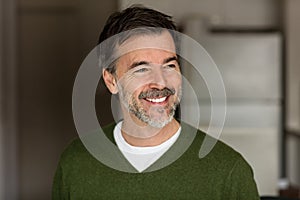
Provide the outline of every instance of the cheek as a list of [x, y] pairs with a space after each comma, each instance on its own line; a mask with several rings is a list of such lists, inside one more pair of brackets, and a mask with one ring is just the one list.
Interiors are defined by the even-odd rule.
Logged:
[[148, 83], [146, 81], [146, 83], [141, 80], [133, 79], [132, 79], [128, 81], [123, 81], [122, 86], [124, 87], [122, 87], [124, 92], [128, 95], [130, 95], [130, 96], [138, 99], [139, 94], [140, 94]]
[[125, 97], [128, 101], [132, 103], [133, 99], [134, 99], [136, 103], [139, 99], [138, 97], [141, 92], [142, 91], [134, 88], [132, 88], [126, 87], [128, 88], [123, 88], [123, 92], [125, 96]]
[[178, 92], [179, 89], [180, 91], [182, 84], [182, 77], [180, 76], [172, 76], [172, 78], [171, 76], [169, 80], [170, 80], [169, 84], [170, 82], [170, 86], [171, 84], [173, 88], [174, 86], [174, 89]]

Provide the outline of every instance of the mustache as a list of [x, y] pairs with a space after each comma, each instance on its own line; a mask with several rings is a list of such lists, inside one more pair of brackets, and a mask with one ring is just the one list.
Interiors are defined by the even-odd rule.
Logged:
[[167, 96], [176, 94], [175, 93], [175, 89], [171, 88], [173, 89], [167, 88], [165, 88], [161, 90], [159, 89], [151, 89], [147, 91], [143, 92], [140, 93], [138, 97], [139, 99], [150, 98], [155, 98]]

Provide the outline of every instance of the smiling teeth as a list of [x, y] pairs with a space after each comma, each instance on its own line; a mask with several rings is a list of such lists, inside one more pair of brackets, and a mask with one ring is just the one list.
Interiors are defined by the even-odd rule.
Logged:
[[163, 98], [151, 99], [146, 98], [146, 100], [152, 102], [156, 103], [160, 103], [166, 100], [167, 97], [161, 97]]

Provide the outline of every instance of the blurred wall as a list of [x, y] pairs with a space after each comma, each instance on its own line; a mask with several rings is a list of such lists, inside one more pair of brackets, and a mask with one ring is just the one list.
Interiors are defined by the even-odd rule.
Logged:
[[133, 4], [142, 4], [159, 10], [171, 15], [175, 18], [177, 22], [181, 22], [184, 18], [189, 17], [195, 15], [199, 15], [205, 18], [210, 23], [215, 26], [230, 27], [230, 26], [239, 27], [255, 27], [259, 28], [272, 27], [277, 27], [280, 16], [279, 13], [280, 8], [279, 4], [277, 0], [183, 0], [166, 0], [162, 1], [158, 0], [119, 0], [120, 7], [123, 8], [127, 7]]
[[288, 103], [287, 112], [288, 122], [288, 127], [291, 129], [296, 129], [300, 130], [300, 70], [300, 61], [299, 57], [300, 47], [300, 37], [299, 39], [300, 31], [299, 21], [300, 19], [300, 1], [296, 0], [285, 0], [285, 23], [286, 35], [287, 57], [287, 63], [288, 67], [287, 74], [287, 82], [288, 86], [287, 90], [288, 98], [287, 97]]
[[[3, 143], [4, 145], [3, 137], [4, 133], [3, 132], [3, 126], [2, 105], [1, 107], [3, 99], [2, 90], [2, 81], [0, 81], [0, 199], [3, 199], [4, 195], [4, 153]], [[3, 72], [2, 74], [3, 58], [3, 50], [4, 49], [0, 48], [0, 80], [2, 80]], [[0, 31], [0, 46], [3, 46], [3, 35], [2, 31]], [[3, 19], [2, 14], [0, 16], [0, 30], [2, 30], [4, 29], [2, 21]], [[4, 13], [3, 12], [3, 0], [1, 0], [0, 3], [0, 13]]]
[[16, 100], [17, 98], [16, 65], [17, 61], [16, 50], [16, 0], [0, 0], [0, 199], [17, 199], [18, 184], [17, 157], [17, 132], [18, 128], [17, 123], [17, 104]]
[[300, 151], [300, 59], [299, 55], [300, 49], [300, 28], [299, 24], [300, 18], [300, 0], [285, 0], [285, 15], [284, 22], [286, 33], [286, 44], [287, 74], [287, 123], [288, 129], [299, 133], [299, 137], [292, 136], [288, 136], [287, 140], [288, 166], [288, 176], [293, 184], [300, 185], [300, 159], [299, 155]]
[[[18, 8], [18, 54], [20, 59], [18, 66], [18, 86], [19, 96], [18, 100], [19, 108], [18, 116], [19, 120], [19, 134], [18, 141], [19, 145], [20, 199], [27, 200], [50, 199], [51, 189], [54, 173], [61, 153], [68, 143], [77, 135], [74, 127], [72, 115], [72, 88], [76, 73], [81, 63], [90, 50], [96, 46], [99, 34], [108, 15], [117, 9], [117, 1], [83, 0], [20, 0]], [[104, 101], [106, 96], [99, 99]]]
[[[0, 48], [0, 199], [3, 199], [4, 197], [4, 155], [4, 151], [3, 144], [4, 146], [3, 134], [4, 136], [3, 127], [3, 119], [2, 112], [3, 114], [2, 107], [3, 103], [2, 84], [3, 86], [1, 79], [2, 81], [3, 72], [2, 74], [3, 62], [3, 48]], [[0, 47], [4, 46], [3, 45], [3, 35], [2, 31], [0, 31]], [[2, 30], [4, 29], [2, 21], [3, 19], [2, 14], [0, 14], [0, 30]], [[0, 13], [3, 13], [3, 0], [0, 0]]]

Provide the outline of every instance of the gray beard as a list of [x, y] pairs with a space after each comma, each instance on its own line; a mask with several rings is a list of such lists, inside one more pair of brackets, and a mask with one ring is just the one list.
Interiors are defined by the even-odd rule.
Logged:
[[[176, 107], [177, 105], [174, 104], [170, 109], [170, 111], [167, 117], [168, 118], [164, 120], [162, 119], [154, 119], [149, 116], [144, 109], [139, 107], [136, 102], [135, 99], [132, 98], [132, 102], [134, 103], [128, 105], [128, 108], [131, 113], [135, 115], [138, 119], [147, 124], [155, 128], [162, 128], [172, 121], [173, 117], [175, 113]], [[156, 112], [161, 112], [161, 113], [165, 112], [165, 108], [154, 108], [157, 109]]]
[[[130, 113], [134, 114], [138, 119], [152, 127], [157, 128], [162, 128], [172, 121], [173, 118], [175, 113], [176, 108], [179, 103], [181, 95], [181, 88], [179, 89], [178, 100], [171, 107], [169, 111], [169, 113], [166, 119], [157, 119], [151, 118], [143, 108], [139, 107], [137, 102], [135, 98], [134, 99], [132, 95], [127, 94], [122, 91], [124, 91], [122, 87], [119, 87], [119, 93], [120, 101]], [[168, 108], [157, 108], [156, 112], [160, 112], [163, 113]], [[130, 102], [130, 99], [132, 103], [128, 103]]]

